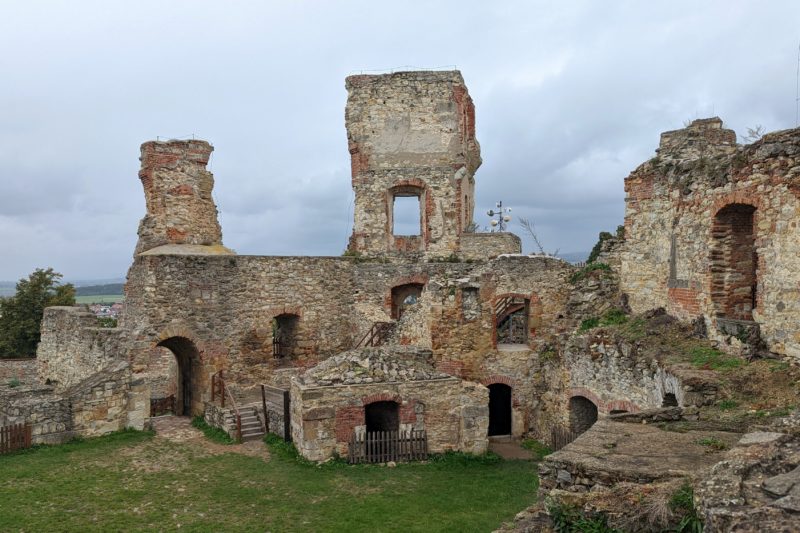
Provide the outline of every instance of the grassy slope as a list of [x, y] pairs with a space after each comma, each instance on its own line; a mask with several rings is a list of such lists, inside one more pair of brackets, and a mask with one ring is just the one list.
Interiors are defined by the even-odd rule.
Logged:
[[[160, 466], [150, 467], [140, 451], [156, 445], [149, 434], [130, 432], [79, 443], [41, 449], [28, 453], [0, 457], [0, 531], [132, 531], [150, 529], [190, 531], [490, 531], [534, 501], [536, 487], [535, 462], [504, 461], [494, 464], [459, 464], [453, 461], [440, 463], [401, 465], [393, 469], [383, 467], [307, 466], [275, 453], [268, 463], [258, 458], [229, 454], [196, 458], [179, 444], [165, 443], [149, 451], [160, 456]], [[176, 459], [164, 462], [164, 454]]]

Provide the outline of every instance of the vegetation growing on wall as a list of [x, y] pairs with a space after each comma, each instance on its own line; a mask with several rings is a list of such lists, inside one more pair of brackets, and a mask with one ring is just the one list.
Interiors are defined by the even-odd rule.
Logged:
[[587, 259], [586, 263], [592, 263], [597, 260], [602, 250], [603, 244], [604, 242], [615, 238], [620, 239], [624, 239], [624, 226], [620, 225], [616, 228], [616, 233], [615, 235], [609, 232], [600, 232], [598, 240], [592, 249]]

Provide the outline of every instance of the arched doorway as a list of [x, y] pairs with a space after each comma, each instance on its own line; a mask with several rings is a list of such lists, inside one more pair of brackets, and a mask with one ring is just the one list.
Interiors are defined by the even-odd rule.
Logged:
[[572, 396], [569, 401], [569, 406], [570, 426], [571, 430], [578, 433], [582, 433], [589, 429], [598, 419], [598, 410], [596, 405], [590, 400], [581, 396]]
[[675, 407], [679, 406], [679, 404], [676, 395], [673, 393], [665, 393], [662, 402], [662, 407]]
[[512, 423], [512, 390], [510, 386], [501, 383], [489, 384], [489, 425], [488, 436], [503, 435], [510, 435]]
[[754, 216], [756, 208], [746, 204], [730, 204], [719, 210], [715, 216], [712, 228], [711, 270], [712, 284], [711, 294], [717, 317], [745, 321], [753, 321], [752, 313], [757, 301], [757, 271], [758, 259], [755, 245]]
[[392, 401], [378, 401], [370, 403], [365, 406], [365, 418], [366, 432], [371, 433], [381, 431], [399, 431], [399, 403]]
[[158, 343], [157, 346], [169, 349], [173, 354], [177, 363], [175, 414], [181, 416], [191, 416], [202, 413], [202, 399], [201, 395], [202, 385], [200, 381], [200, 362], [199, 353], [194, 343], [185, 337], [175, 336]]
[[392, 306], [391, 311], [391, 317], [399, 320], [407, 308], [416, 304], [422, 292], [424, 285], [420, 283], [410, 283], [392, 288], [391, 293]]

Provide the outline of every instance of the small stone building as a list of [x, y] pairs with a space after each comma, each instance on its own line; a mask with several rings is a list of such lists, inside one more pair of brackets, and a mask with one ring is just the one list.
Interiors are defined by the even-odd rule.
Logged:
[[294, 380], [291, 388], [293, 441], [305, 458], [324, 461], [335, 454], [346, 456], [348, 443], [354, 434], [376, 431], [426, 430], [429, 450], [434, 453], [453, 450], [475, 453], [485, 453], [488, 444], [487, 433], [489, 417], [488, 390], [482, 385], [461, 380], [434, 368], [431, 351], [407, 346], [388, 346], [348, 351], [329, 358]]

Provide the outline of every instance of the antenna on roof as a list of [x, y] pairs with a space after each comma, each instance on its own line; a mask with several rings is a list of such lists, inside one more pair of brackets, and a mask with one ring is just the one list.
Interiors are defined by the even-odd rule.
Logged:
[[797, 67], [796, 90], [796, 116], [795, 127], [800, 126], [800, 43], [798, 46], [798, 60]]

